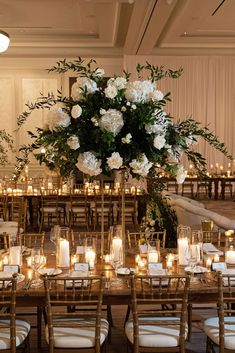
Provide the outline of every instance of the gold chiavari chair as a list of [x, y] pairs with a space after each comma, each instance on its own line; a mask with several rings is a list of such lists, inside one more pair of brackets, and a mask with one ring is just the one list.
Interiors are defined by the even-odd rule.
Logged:
[[109, 194], [103, 195], [103, 203], [102, 200], [102, 195], [98, 194], [95, 194], [93, 206], [92, 203], [90, 208], [91, 212], [91, 221], [93, 225], [93, 229], [96, 230], [101, 224], [102, 218], [103, 216], [104, 222], [107, 226], [108, 227], [112, 225], [114, 221], [113, 205], [112, 190], [109, 190]]
[[70, 203], [68, 211], [69, 219], [69, 226], [70, 228], [75, 226], [77, 224], [81, 225], [79, 224], [85, 225], [86, 229], [88, 230], [90, 226], [90, 205], [87, 198], [87, 191], [85, 191], [85, 193], [81, 195], [79, 194], [70, 193]]
[[121, 224], [122, 220], [122, 207], [125, 207], [125, 223], [133, 224], [135, 229], [139, 228], [138, 227], [138, 203], [136, 195], [136, 191], [135, 194], [134, 194], [130, 196], [125, 196], [125, 201], [123, 206], [122, 203], [122, 199], [121, 195], [119, 195], [119, 199], [117, 213], [117, 224]]
[[59, 199], [58, 190], [56, 189], [53, 190], [49, 189], [41, 189], [41, 194], [39, 210], [38, 215], [39, 231], [40, 233], [44, 224], [45, 226], [45, 222], [47, 219], [47, 226], [49, 227], [53, 224], [65, 224], [66, 222], [66, 213], [65, 206], [64, 202], [60, 202]]
[[[45, 329], [46, 339], [50, 352], [61, 352], [74, 351], [80, 349], [85, 352], [92, 352], [99, 353], [104, 346], [108, 335], [109, 327], [107, 320], [101, 317], [103, 293], [105, 281], [104, 276], [80, 277], [62, 277], [58, 278], [45, 276], [44, 280], [46, 300], [46, 308], [47, 320]], [[71, 312], [66, 309], [70, 306], [76, 306], [76, 311]]]
[[220, 353], [235, 353], [235, 274], [222, 274], [219, 272], [217, 273], [218, 281], [218, 316], [209, 318], [204, 322], [204, 331], [207, 336], [207, 347], [206, 352], [215, 352], [215, 347], [218, 347]]
[[[144, 232], [130, 232], [128, 229], [127, 231], [127, 237], [128, 249], [132, 249], [135, 248], [140, 245], [142, 239], [146, 239], [146, 233]], [[163, 249], [165, 249], [166, 241], [166, 231], [165, 229], [161, 231], [152, 231], [147, 233], [148, 239], [150, 241], [156, 240], [160, 240], [160, 247]]]
[[[24, 251], [30, 254], [30, 248], [36, 247], [40, 247], [44, 250], [45, 236], [45, 232], [40, 232], [42, 233], [22, 233], [15, 235], [16, 243], [14, 244], [22, 246], [22, 254], [24, 254]], [[31, 325], [32, 328], [36, 328], [37, 332], [38, 348], [42, 347], [41, 346], [42, 325], [43, 307], [39, 305], [37, 308], [36, 313], [35, 311], [31, 311], [26, 313], [21, 310], [23, 309], [19, 307], [21, 306], [17, 306], [16, 311], [18, 315], [30, 317], [31, 316], [36, 316], [37, 321], [36, 325]], [[9, 249], [9, 235], [6, 233], [4, 233], [3, 236], [5, 248], [6, 250]]]
[[0, 337], [0, 350], [7, 351], [13, 353], [15, 353], [19, 347], [20, 350], [24, 349], [24, 352], [30, 352], [29, 345], [29, 341], [30, 325], [27, 321], [20, 319], [16, 318], [16, 296], [17, 276], [16, 274], [12, 277], [0, 278]]
[[6, 220], [12, 222], [17, 222], [17, 230], [18, 232], [22, 232], [26, 230], [27, 224], [27, 200], [22, 196], [16, 196], [12, 195], [10, 196], [8, 195], [7, 199], [7, 203]]
[[145, 352], [185, 352], [185, 343], [187, 336], [187, 313], [188, 291], [190, 280], [190, 276], [139, 276], [131, 275], [131, 298], [132, 318], [127, 321], [125, 325], [125, 331], [128, 341], [134, 353]]
[[1, 217], [3, 221], [6, 221], [7, 213], [7, 195], [0, 195], [0, 219]]

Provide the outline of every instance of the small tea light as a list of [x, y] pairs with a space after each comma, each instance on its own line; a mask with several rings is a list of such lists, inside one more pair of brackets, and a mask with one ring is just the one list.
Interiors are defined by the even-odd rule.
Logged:
[[28, 280], [32, 280], [33, 276], [33, 270], [32, 269], [28, 269], [27, 274]]
[[211, 267], [212, 262], [211, 258], [208, 258], [206, 261], [206, 266], [209, 270]]
[[140, 261], [138, 263], [138, 269], [140, 270], [144, 270], [146, 267], [146, 259], [140, 259]]
[[77, 254], [73, 255], [71, 257], [71, 264], [73, 267], [75, 263], [79, 262], [79, 255]]
[[9, 261], [9, 259], [8, 255], [6, 255], [3, 257], [2, 264], [4, 265], [8, 265]]
[[159, 255], [157, 251], [158, 250], [152, 250], [147, 253], [147, 258], [149, 263], [154, 263], [152, 262], [156, 263], [159, 262]]
[[141, 257], [138, 253], [135, 257], [135, 262], [138, 266], [139, 261], [141, 261]]
[[104, 257], [105, 263], [110, 263], [111, 261], [111, 255], [110, 254], [106, 254]]
[[28, 256], [26, 260], [27, 262], [27, 267], [31, 267], [32, 263], [32, 260], [31, 255], [29, 258]]
[[166, 263], [167, 269], [172, 269], [173, 265], [173, 261], [170, 259], [168, 259]]
[[215, 254], [214, 257], [214, 262], [219, 262], [220, 258], [218, 254]]

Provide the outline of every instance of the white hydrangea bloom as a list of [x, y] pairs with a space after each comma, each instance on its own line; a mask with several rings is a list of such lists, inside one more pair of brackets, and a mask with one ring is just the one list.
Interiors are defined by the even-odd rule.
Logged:
[[143, 103], [147, 102], [151, 100], [151, 96], [153, 92], [155, 89], [155, 83], [154, 83], [149, 80], [146, 80], [142, 81], [138, 81], [128, 82], [126, 87], [125, 96], [128, 101], [136, 103]]
[[178, 184], [182, 184], [184, 182], [185, 178], [185, 171], [183, 165], [179, 165], [178, 168], [176, 178]]
[[71, 110], [71, 116], [75, 119], [76, 119], [81, 116], [82, 112], [82, 110], [81, 106], [77, 104], [78, 105], [74, 105]]
[[159, 90], [154, 90], [150, 95], [150, 96], [153, 101], [159, 101], [163, 99], [164, 98], [164, 94]]
[[166, 142], [165, 137], [162, 135], [156, 135], [154, 139], [154, 142], [153, 143], [155, 148], [159, 150], [163, 148]]
[[150, 168], [152, 167], [153, 163], [148, 161], [148, 160], [145, 154], [143, 154], [137, 159], [133, 159], [129, 164], [132, 169], [133, 173], [138, 174], [144, 177], [146, 177], [148, 174]]
[[72, 86], [71, 92], [71, 96], [73, 99], [77, 101], [83, 99], [84, 97], [83, 95], [85, 90], [89, 95], [89, 93], [93, 93], [98, 90], [97, 85], [95, 81], [86, 77], [78, 77], [76, 81]]
[[80, 147], [80, 143], [78, 137], [75, 135], [70, 136], [67, 140], [67, 143], [70, 148], [74, 150], [76, 150]]
[[116, 97], [118, 92], [115, 86], [108, 85], [105, 89], [104, 92], [105, 92], [105, 96], [108, 98], [112, 99]]
[[118, 90], [125, 89], [126, 85], [127, 85], [127, 81], [126, 78], [122, 77], [117, 77], [115, 78], [110, 78], [107, 83], [107, 85], [109, 85], [113, 86]]
[[125, 144], [129, 144], [130, 143], [132, 139], [132, 136], [129, 132], [126, 136], [121, 139], [122, 143]]
[[123, 159], [118, 152], [113, 152], [111, 156], [112, 157], [107, 158], [107, 163], [110, 169], [118, 169], [122, 166], [123, 162]]
[[101, 164], [101, 160], [98, 160], [92, 152], [88, 151], [89, 152], [86, 152], [79, 154], [76, 166], [82, 172], [91, 176], [96, 176], [102, 173]]
[[65, 128], [69, 126], [71, 122], [71, 118], [70, 117], [67, 113], [63, 111], [63, 104], [59, 103], [57, 103], [50, 109], [47, 115], [47, 122], [46, 124], [51, 131], [56, 130], [60, 127], [64, 127]]
[[120, 132], [124, 124], [123, 117], [122, 113], [119, 111], [115, 109], [108, 109], [106, 113], [103, 115], [102, 116], [99, 123], [99, 126], [104, 129], [111, 132], [116, 135], [117, 134]]

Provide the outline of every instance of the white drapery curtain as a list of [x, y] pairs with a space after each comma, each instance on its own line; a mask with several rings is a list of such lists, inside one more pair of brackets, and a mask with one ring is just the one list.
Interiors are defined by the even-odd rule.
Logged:
[[[163, 93], [171, 92], [172, 101], [167, 103], [166, 110], [176, 120], [183, 120], [190, 117], [200, 122], [202, 126], [206, 126], [219, 137], [220, 141], [225, 143], [228, 149], [229, 153], [235, 157], [235, 56], [157, 56], [129, 56], [124, 56], [124, 68], [134, 74], [135, 68], [138, 63], [143, 64], [147, 61], [152, 64], [160, 66], [161, 64], [167, 69], [174, 69], [183, 68], [183, 73], [181, 77], [177, 79], [163, 79], [158, 83], [158, 87]], [[206, 157], [209, 171], [211, 164], [215, 167], [216, 163], [224, 168], [225, 171], [229, 169], [235, 173], [235, 161], [231, 162], [219, 152], [216, 151], [201, 139], [195, 148]], [[188, 166], [186, 161], [186, 168]]]

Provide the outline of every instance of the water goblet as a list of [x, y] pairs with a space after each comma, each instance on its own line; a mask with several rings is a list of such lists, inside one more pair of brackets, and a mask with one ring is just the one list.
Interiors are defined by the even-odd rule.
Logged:
[[44, 255], [43, 252], [42, 248], [32, 248], [31, 253], [31, 267], [33, 268], [35, 276], [35, 278], [31, 283], [31, 287], [38, 287], [42, 286], [43, 282], [39, 277], [39, 275], [38, 270], [45, 265], [46, 260]]

